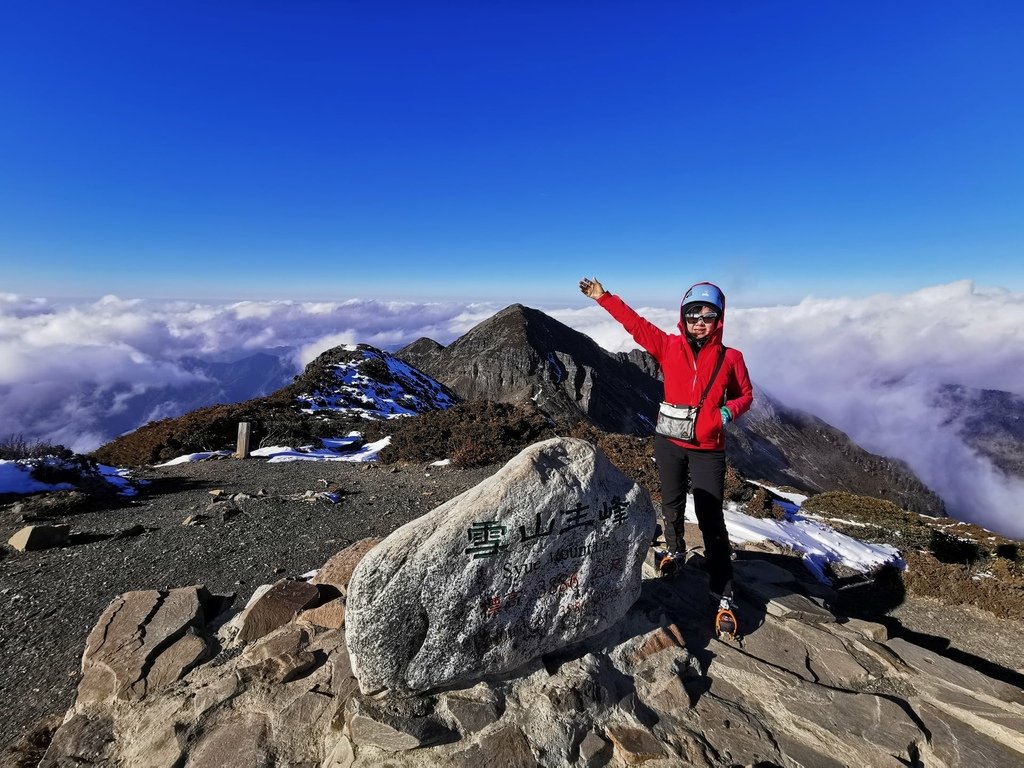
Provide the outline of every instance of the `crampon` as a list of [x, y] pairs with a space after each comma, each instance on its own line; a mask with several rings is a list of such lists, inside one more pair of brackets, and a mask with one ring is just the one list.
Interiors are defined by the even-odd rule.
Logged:
[[715, 618], [715, 630], [717, 635], [720, 640], [736, 641], [739, 637], [739, 628], [737, 619], [734, 611], [731, 593], [731, 587], [721, 597]]

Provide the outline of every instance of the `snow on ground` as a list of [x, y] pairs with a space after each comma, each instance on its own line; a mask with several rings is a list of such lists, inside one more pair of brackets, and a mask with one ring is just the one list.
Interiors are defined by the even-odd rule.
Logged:
[[[126, 496], [132, 496], [137, 495], [137, 491], [129, 479], [130, 475], [129, 470], [117, 468], [101, 464], [97, 465], [98, 471], [106, 482], [117, 487], [120, 494]], [[144, 483], [149, 481], [139, 480], [135, 482]]]
[[357, 462], [373, 461], [377, 459], [377, 454], [390, 443], [390, 435], [378, 441], [367, 443], [357, 450], [339, 453], [329, 448], [317, 449], [310, 447], [295, 449], [284, 446], [262, 448], [251, 452], [253, 457], [268, 458], [268, 463], [275, 463], [291, 461], [334, 461]]
[[0, 493], [27, 494], [46, 491], [73, 490], [74, 486], [68, 483], [49, 484], [37, 481], [31, 475], [31, 465], [25, 462], [13, 460], [0, 460]]
[[800, 493], [785, 492], [766, 484], [755, 481], [748, 481], [754, 484], [771, 491], [775, 495], [780, 497], [790, 502], [798, 507], [804, 503], [809, 497]]
[[[272, 446], [259, 448], [251, 451], [251, 457], [264, 458], [273, 463], [292, 461], [337, 461], [356, 462], [375, 461], [379, 452], [390, 443], [390, 437], [366, 444], [353, 451], [352, 446], [361, 442], [363, 436], [358, 432], [354, 431], [342, 437], [322, 438], [323, 447], [303, 446], [296, 448], [289, 446]], [[199, 452], [180, 456], [156, 466], [163, 467], [233, 455], [228, 449], [219, 451]]]
[[185, 463], [200, 461], [220, 456], [229, 456], [233, 453], [228, 450], [222, 450], [218, 451], [209, 451], [186, 454], [154, 466], [161, 467], [172, 466]]
[[[56, 468], [67, 468], [82, 473], [81, 465], [70, 463], [53, 456], [40, 459], [10, 460], [0, 460], [0, 494], [24, 494], [68, 490], [73, 490], [77, 487], [72, 483], [47, 483], [39, 481], [32, 476], [33, 468], [41, 464]], [[129, 480], [129, 471], [100, 464], [96, 466], [96, 470], [102, 479], [116, 488], [121, 495], [129, 496], [138, 493]], [[84, 473], [93, 477], [92, 471], [86, 467]]]
[[[331, 394], [317, 392], [307, 395], [301, 395], [296, 399], [303, 405], [302, 412], [311, 414], [319, 410], [329, 410], [356, 414], [368, 419], [386, 419], [418, 415], [427, 410], [450, 407], [455, 404], [436, 382], [401, 360], [385, 353], [381, 357], [364, 349], [362, 359], [332, 365], [338, 383]], [[380, 360], [387, 368], [391, 381], [382, 382], [361, 372], [360, 364], [372, 358]]]
[[[837, 531], [823, 523], [800, 514], [795, 498], [801, 498], [799, 494], [786, 494], [768, 485], [762, 485], [776, 495], [787, 496], [792, 506], [784, 504], [787, 509], [787, 519], [781, 520], [755, 518], [743, 513], [736, 503], [725, 504], [724, 515], [730, 540], [736, 543], [748, 543], [770, 541], [800, 553], [807, 567], [819, 581], [829, 584], [830, 580], [825, 571], [825, 566], [830, 563], [839, 563], [863, 573], [868, 573], [887, 563], [903, 569], [904, 564], [896, 548], [885, 544], [866, 543]], [[696, 523], [693, 498], [691, 494], [687, 500], [686, 522]]]

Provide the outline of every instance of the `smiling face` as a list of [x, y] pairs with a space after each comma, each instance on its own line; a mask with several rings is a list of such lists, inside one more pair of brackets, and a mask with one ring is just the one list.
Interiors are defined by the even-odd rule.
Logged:
[[706, 305], [698, 305], [689, 308], [684, 315], [684, 319], [687, 332], [697, 339], [702, 340], [708, 337], [717, 327], [720, 315], [717, 309]]

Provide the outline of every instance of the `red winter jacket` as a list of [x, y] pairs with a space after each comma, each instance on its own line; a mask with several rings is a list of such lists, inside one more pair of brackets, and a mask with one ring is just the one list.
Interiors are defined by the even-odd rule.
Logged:
[[[614, 317], [639, 344], [656, 358], [663, 371], [665, 401], [675, 405], [696, 406], [716, 366], [722, 346], [723, 316], [695, 358], [692, 350], [684, 335], [666, 333], [638, 314], [617, 296], [606, 291], [597, 302]], [[686, 448], [705, 450], [724, 450], [726, 440], [719, 406], [726, 405], [735, 420], [749, 409], [753, 401], [753, 391], [742, 353], [735, 349], [726, 348], [725, 356], [715, 381], [711, 386], [695, 425], [695, 443], [671, 441]]]

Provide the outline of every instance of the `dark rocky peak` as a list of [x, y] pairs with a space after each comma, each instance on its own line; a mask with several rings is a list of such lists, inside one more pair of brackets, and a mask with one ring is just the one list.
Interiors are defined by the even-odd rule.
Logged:
[[397, 350], [394, 355], [418, 368], [423, 368], [423, 363], [431, 359], [439, 352], [444, 349], [444, 346], [434, 340], [427, 337], [420, 337], [420, 338]]
[[402, 359], [367, 344], [339, 346], [326, 351], [310, 362], [291, 387], [294, 397], [304, 409], [311, 411], [326, 409], [335, 410], [353, 410], [371, 417], [389, 417], [413, 414], [450, 407], [459, 399], [445, 387]]
[[569, 327], [540, 311], [520, 304], [512, 304], [481, 323], [448, 346], [449, 350], [463, 354], [471, 350], [492, 351], [497, 349], [506, 353], [510, 350], [528, 348], [540, 354], [563, 353], [571, 355], [578, 359], [592, 359], [609, 355], [589, 337]]
[[448, 346], [422, 354], [422, 349], [411, 350], [406, 358], [467, 400], [489, 400], [522, 404], [533, 403], [552, 419], [570, 421], [588, 420], [605, 430], [630, 434], [649, 434], [660, 396], [660, 385], [633, 362], [605, 351], [590, 338], [538, 310], [518, 304], [513, 304], [479, 324]]

